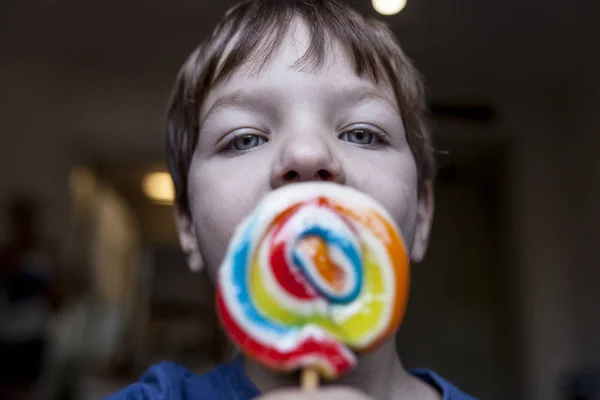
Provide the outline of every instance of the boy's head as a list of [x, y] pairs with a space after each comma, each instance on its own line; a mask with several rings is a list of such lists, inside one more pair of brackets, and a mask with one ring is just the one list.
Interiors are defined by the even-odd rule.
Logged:
[[329, 180], [353, 186], [379, 200], [390, 212], [402, 231], [413, 260], [420, 260], [426, 251], [433, 210], [434, 163], [431, 142], [425, 126], [425, 100], [419, 75], [385, 26], [379, 22], [366, 19], [336, 0], [256, 0], [243, 2], [229, 11], [210, 37], [189, 57], [179, 73], [168, 109], [167, 158], [176, 189], [176, 219], [183, 249], [192, 268], [206, 267], [213, 278], [235, 227], [267, 192], [285, 184], [309, 180]]

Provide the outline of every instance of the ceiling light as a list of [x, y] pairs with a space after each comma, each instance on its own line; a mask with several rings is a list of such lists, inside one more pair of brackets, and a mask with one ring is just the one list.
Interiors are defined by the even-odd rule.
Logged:
[[375, 10], [379, 13], [383, 15], [393, 15], [398, 13], [403, 10], [406, 5], [407, 0], [372, 0], [372, 4]]
[[154, 203], [165, 205], [173, 205], [175, 194], [173, 183], [170, 175], [166, 172], [154, 172], [146, 175], [143, 179], [142, 184], [142, 188], [146, 196], [150, 198]]

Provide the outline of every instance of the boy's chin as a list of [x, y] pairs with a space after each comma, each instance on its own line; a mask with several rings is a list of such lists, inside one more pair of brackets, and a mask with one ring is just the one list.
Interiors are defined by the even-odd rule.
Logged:
[[212, 270], [209, 268], [205, 268], [203, 272], [206, 274], [213, 287], [213, 290], [216, 286], [217, 276], [217, 271], [213, 270]]

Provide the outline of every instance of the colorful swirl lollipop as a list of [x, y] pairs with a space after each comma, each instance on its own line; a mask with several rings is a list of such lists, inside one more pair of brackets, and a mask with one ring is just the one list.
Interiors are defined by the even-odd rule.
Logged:
[[217, 288], [217, 310], [223, 325], [231, 338], [245, 354], [267, 366], [280, 371], [292, 371], [309, 367], [318, 370], [323, 377], [331, 379], [339, 376], [356, 364], [355, 352], [367, 351], [393, 333], [403, 318], [407, 299], [409, 276], [408, 257], [399, 231], [385, 209], [371, 198], [351, 188], [331, 183], [300, 183], [283, 187], [267, 195], [252, 214], [237, 228], [220, 270]]

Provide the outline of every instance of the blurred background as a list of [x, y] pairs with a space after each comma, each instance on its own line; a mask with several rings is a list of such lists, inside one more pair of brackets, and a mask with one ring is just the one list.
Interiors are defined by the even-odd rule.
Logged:
[[[0, 234], [2, 269], [0, 280], [17, 274], [20, 280], [0, 295], [0, 358], [15, 360], [14, 368], [2, 368], [0, 398], [24, 398], [28, 390], [34, 399], [98, 400], [136, 379], [150, 364], [163, 359], [176, 360], [199, 372], [223, 359], [224, 340], [216, 324], [210, 285], [202, 275], [189, 272], [178, 249], [163, 158], [163, 112], [174, 76], [186, 56], [210, 31], [233, 0], [103, 0], [1, 0], [0, 9]], [[413, 291], [407, 318], [399, 337], [399, 349], [408, 367], [428, 366], [482, 399], [600, 399], [600, 209], [600, 6], [594, 1], [522, 0], [409, 0], [402, 12], [385, 18], [427, 81], [434, 120], [434, 138], [440, 150], [436, 218], [427, 262], [414, 267]], [[361, 12], [376, 14], [369, 0], [351, 0]], [[17, 388], [4, 385], [17, 374], [28, 377]], [[27, 260], [27, 270], [19, 275], [14, 259]], [[17, 339], [24, 343], [21, 348], [8, 345]]]

